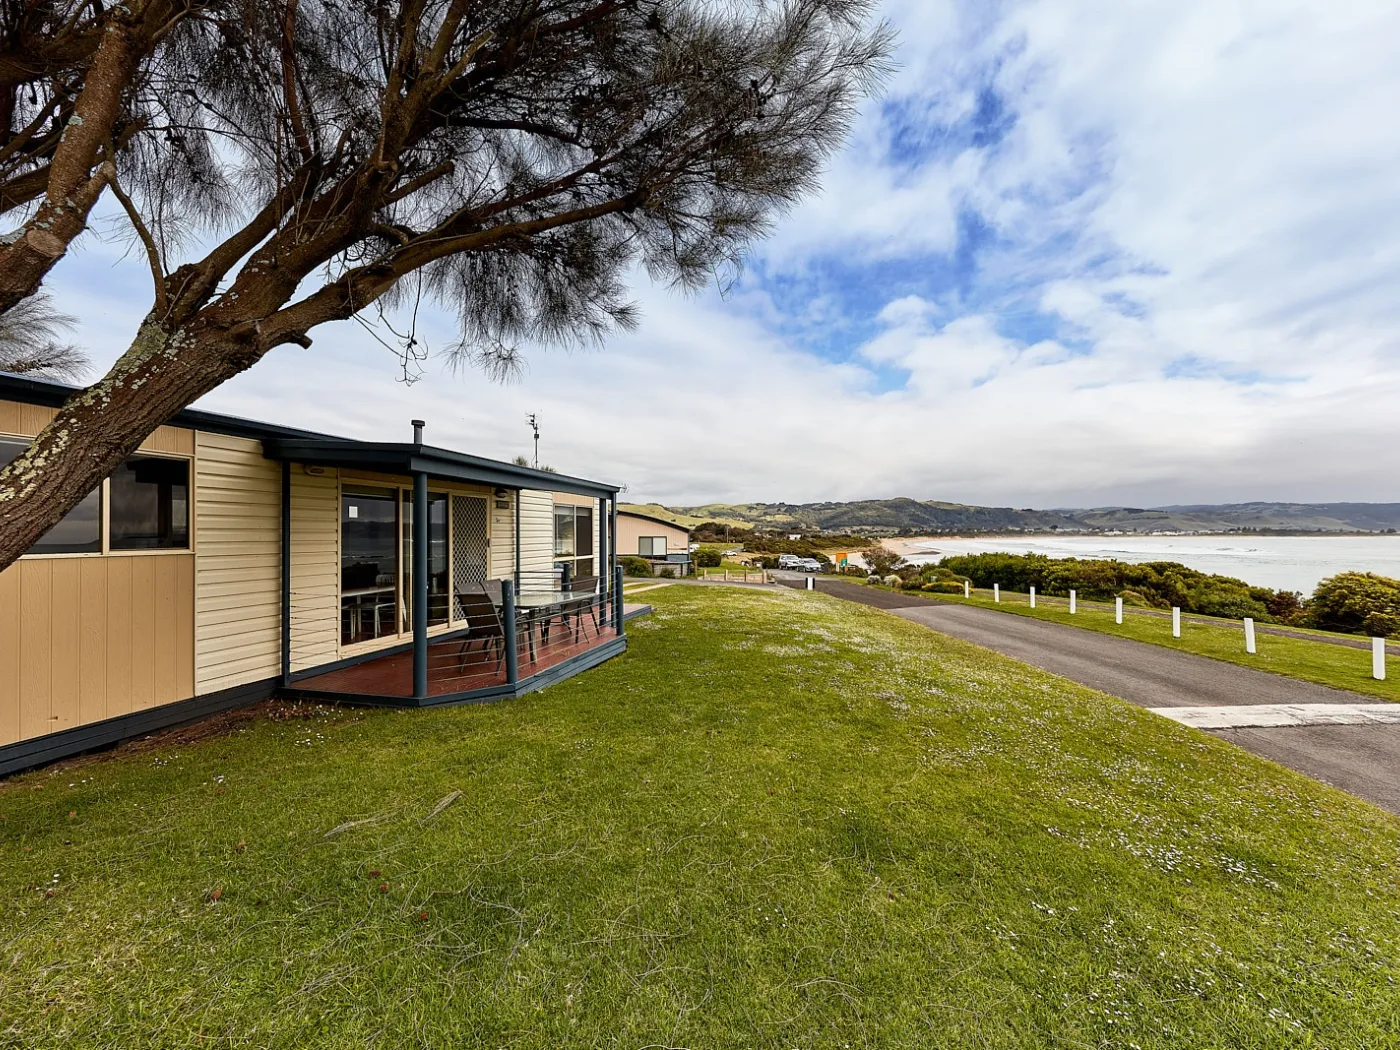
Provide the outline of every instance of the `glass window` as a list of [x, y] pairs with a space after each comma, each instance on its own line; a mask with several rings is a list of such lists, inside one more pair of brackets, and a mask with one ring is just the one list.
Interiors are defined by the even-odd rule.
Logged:
[[[29, 554], [92, 553], [101, 551], [101, 490], [99, 486], [70, 511], [28, 550]], [[6, 466], [27, 447], [28, 441], [5, 439], [0, 441], [0, 467]]]
[[125, 461], [110, 477], [109, 548], [115, 550], [185, 548], [189, 546], [189, 461], [146, 456], [134, 456]]
[[657, 537], [640, 537], [639, 542], [639, 554], [643, 556], [665, 556], [667, 552], [667, 541], [665, 536]]
[[593, 521], [593, 511], [591, 507], [575, 507], [575, 534], [576, 554], [581, 557], [590, 556], [594, 553], [594, 547], [596, 538]]
[[343, 492], [341, 523], [341, 559], [342, 645], [397, 634], [398, 543], [397, 494], [395, 490], [363, 489]]
[[571, 556], [576, 553], [575, 544], [575, 507], [568, 505], [555, 505], [554, 512], [555, 556]]
[[[428, 493], [428, 567], [429, 571], [428, 624], [432, 626], [448, 622], [450, 598], [448, 576], [448, 498], [444, 493]], [[412, 630], [412, 522], [413, 512], [411, 492], [405, 492], [403, 514], [404, 588], [403, 617], [405, 633]]]

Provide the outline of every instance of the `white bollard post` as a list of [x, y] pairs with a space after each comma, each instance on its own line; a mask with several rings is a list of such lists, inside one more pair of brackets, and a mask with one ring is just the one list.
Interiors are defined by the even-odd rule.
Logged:
[[964, 588], [965, 598], [970, 598], [970, 582], [965, 580], [964, 583]]
[[806, 579], [806, 590], [815, 590], [815, 581], [813, 577], [809, 576]]
[[1373, 678], [1382, 681], [1386, 680], [1386, 668], [1385, 664], [1386, 652], [1386, 639], [1382, 637], [1372, 637]]
[[1254, 622], [1253, 618], [1244, 618], [1245, 645], [1247, 654], [1256, 654], [1256, 644]]
[[1172, 607], [1172, 634], [1174, 638], [1181, 638], [1181, 632], [1180, 607]]
[[1071, 615], [1077, 614], [1077, 590], [1071, 589], [1069, 593], [1069, 611]]
[[1034, 609], [1036, 606], [1036, 590], [1034, 585], [1031, 585], [1029, 589], [1029, 602], [1030, 608]]
[[1119, 596], [1115, 601], [1115, 613], [1116, 623], [1120, 625], [1123, 623], [1123, 599]]
[[995, 583], [994, 586], [994, 602], [999, 603], [1000, 600], [999, 583]]

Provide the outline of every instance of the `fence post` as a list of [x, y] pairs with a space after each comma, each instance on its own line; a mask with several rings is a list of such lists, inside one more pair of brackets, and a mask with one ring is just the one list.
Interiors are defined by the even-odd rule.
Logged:
[[508, 685], [515, 687], [519, 681], [518, 663], [517, 625], [514, 581], [507, 579], [502, 581], [502, 614], [503, 644], [505, 651], [505, 660]]
[[999, 583], [994, 583], [994, 601], [998, 603], [1000, 602], [1000, 598]]
[[1384, 681], [1386, 677], [1385, 659], [1386, 655], [1386, 639], [1382, 637], [1372, 637], [1373, 679]]
[[1030, 608], [1034, 609], [1036, 606], [1036, 590], [1034, 585], [1031, 585], [1029, 589], [1029, 602]]
[[614, 625], [616, 632], [619, 636], [623, 634], [624, 611], [623, 604], [623, 580], [624, 576], [622, 567], [618, 566], [615, 570], [614, 587]]
[[964, 594], [965, 598], [970, 598], [970, 582], [966, 580], [964, 582]]
[[1172, 634], [1174, 638], [1180, 638], [1181, 634], [1180, 607], [1172, 607]]
[[1246, 617], [1244, 621], [1245, 647], [1248, 654], [1256, 654], [1256, 645], [1254, 619]]
[[1071, 615], [1077, 614], [1077, 590], [1071, 589], [1069, 593], [1069, 611]]
[[1123, 600], [1120, 596], [1115, 599], [1115, 615], [1116, 623], [1120, 625], [1123, 623], [1123, 609], [1124, 605]]

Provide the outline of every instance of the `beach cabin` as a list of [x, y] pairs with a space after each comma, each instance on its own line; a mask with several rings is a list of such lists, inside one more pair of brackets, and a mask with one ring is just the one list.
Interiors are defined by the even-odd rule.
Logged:
[[650, 563], [654, 574], [667, 570], [677, 576], [690, 575], [693, 571], [690, 554], [690, 531], [669, 521], [631, 510], [620, 510], [617, 519], [617, 540], [619, 555], [643, 558]]
[[[353, 440], [189, 409], [162, 427], [24, 556], [0, 574], [0, 775], [276, 695], [368, 704], [415, 706], [511, 697], [568, 678], [625, 650], [616, 540], [617, 486], [504, 463], [430, 445], [418, 420], [402, 444]], [[48, 421], [73, 387], [0, 374], [0, 464], [9, 462]]]

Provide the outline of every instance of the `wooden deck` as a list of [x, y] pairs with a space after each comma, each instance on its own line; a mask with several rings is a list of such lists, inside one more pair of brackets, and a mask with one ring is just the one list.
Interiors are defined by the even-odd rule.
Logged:
[[[429, 644], [428, 656], [428, 696], [439, 697], [509, 685], [501, 647], [473, 639], [454, 638]], [[411, 650], [387, 655], [294, 682], [293, 690], [322, 694], [409, 700], [413, 698]], [[518, 637], [518, 675], [521, 682], [602, 646], [619, 636], [606, 619], [597, 628], [588, 616], [564, 629], [555, 623], [547, 634], [538, 628]]]

